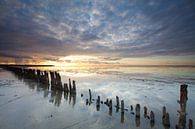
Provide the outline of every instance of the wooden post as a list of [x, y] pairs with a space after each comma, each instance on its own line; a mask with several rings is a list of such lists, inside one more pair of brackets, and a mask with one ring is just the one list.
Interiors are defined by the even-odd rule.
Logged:
[[130, 111], [133, 111], [133, 107], [134, 106], [130, 105]]
[[144, 117], [147, 117], [147, 108], [148, 107], [144, 106]]
[[72, 91], [75, 95], [76, 91], [76, 82], [77, 81], [73, 80], [73, 91]]
[[71, 93], [72, 90], [71, 79], [69, 77], [69, 90]]
[[137, 104], [136, 107], [135, 111], [136, 109], [136, 117], [140, 117], [140, 104]]
[[46, 80], [46, 84], [49, 85], [49, 77], [48, 72], [45, 72]]
[[90, 102], [92, 98], [91, 91], [89, 88], [89, 96]]
[[162, 114], [163, 112], [163, 117], [165, 117], [166, 112], [166, 108], [167, 107], [163, 106], [163, 110]]
[[68, 88], [68, 84], [66, 83], [64, 83], [64, 92], [69, 92]]
[[124, 100], [121, 100], [121, 113], [124, 113]]
[[165, 118], [166, 112], [166, 108], [167, 107], [163, 106], [162, 113], [162, 120], [163, 126], [165, 123]]
[[181, 128], [185, 128], [186, 126], [186, 108], [188, 97], [187, 96], [188, 92], [187, 89], [188, 85], [184, 84], [180, 86], [180, 99], [179, 103], [180, 105], [180, 109], [179, 114], [180, 112], [179, 116], [178, 127]]
[[116, 108], [119, 108], [119, 98], [120, 97], [116, 96]]
[[[40, 70], [37, 70], [37, 74], [38, 82], [40, 82], [40, 78], [41, 74]], [[25, 72], [25, 69], [24, 70]]]
[[106, 101], [103, 103], [108, 106], [109, 106], [109, 100], [107, 98]]
[[54, 78], [55, 88], [56, 88], [58, 83], [57, 82], [57, 73], [58, 72], [54, 71]]
[[89, 103], [89, 100], [87, 98], [86, 100], [86, 105], [90, 104]]
[[[52, 89], [55, 83], [54, 82], [54, 74], [51, 70], [50, 72], [51, 82], [51, 89]], [[37, 74], [38, 74], [38, 73], [37, 72]]]
[[120, 97], [116, 96], [116, 112], [118, 112], [120, 107], [119, 104], [119, 98]]
[[112, 99], [110, 99], [109, 104], [109, 110], [112, 110]]
[[100, 109], [100, 96], [98, 96], [96, 103], [96, 108], [98, 112]]
[[112, 116], [112, 99], [110, 99], [109, 104], [109, 115]]
[[153, 111], [151, 111], [150, 114], [150, 123], [151, 127], [153, 127], [155, 122], [155, 116]]
[[180, 86], [180, 103], [185, 103], [187, 100], [188, 99], [187, 96], [188, 91], [187, 90], [188, 85], [184, 84]]

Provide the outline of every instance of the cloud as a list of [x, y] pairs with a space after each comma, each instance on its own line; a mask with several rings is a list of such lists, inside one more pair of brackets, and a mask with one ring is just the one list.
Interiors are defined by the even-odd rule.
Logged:
[[39, 55], [40, 57], [55, 60], [59, 57], [71, 55], [95, 55], [109, 57], [115, 56], [119, 58], [134, 57], [141, 57], [157, 55], [168, 55], [172, 56], [177, 55], [195, 55], [195, 3], [193, 0], [185, 1], [175, 0], [171, 1], [167, 0], [158, 0], [141, 1], [134, 0], [130, 1], [126, 0], [122, 1], [113, 0], [101, 1], [97, 0], [91, 1], [82, 0], [78, 1], [68, 1], [60, 0], [56, 1], [50, 0], [35, 0], [31, 1], [15, 0], [0, 0], [0, 48], [2, 57], [9, 52], [11, 53], [13, 57], [18, 58], [18, 56], [28, 55], [28, 58]]

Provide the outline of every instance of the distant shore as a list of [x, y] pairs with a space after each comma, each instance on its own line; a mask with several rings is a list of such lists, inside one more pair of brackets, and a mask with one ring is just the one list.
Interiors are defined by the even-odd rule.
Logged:
[[0, 64], [0, 67], [5, 67], [9, 66], [16, 67], [53, 67], [55, 65], [27, 65], [17, 64], [19, 65], [15, 64]]
[[[120, 64], [122, 65], [114, 65], [112, 66], [119, 67], [195, 67], [195, 65], [126, 65]], [[55, 67], [55, 65], [34, 65], [20, 64], [0, 64], [0, 67], [5, 67], [9, 66], [16, 67]], [[105, 66], [109, 67], [111, 65], [103, 65], [101, 66]], [[76, 67], [81, 67], [79, 66], [73, 66]], [[94, 66], [92, 65], [91, 65], [89, 66]]]

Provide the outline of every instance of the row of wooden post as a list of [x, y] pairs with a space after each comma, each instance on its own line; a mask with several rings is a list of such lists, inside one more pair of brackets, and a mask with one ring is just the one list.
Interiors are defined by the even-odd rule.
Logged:
[[[113, 107], [112, 100], [113, 99], [106, 99], [106, 101], [104, 102], [100, 100], [100, 96], [98, 96], [96, 100], [96, 107], [98, 112], [100, 109], [100, 103], [107, 105], [109, 109], [109, 113], [111, 116]], [[120, 107], [119, 98], [120, 97], [116, 96], [116, 102], [115, 109], [116, 107], [116, 111], [117, 113], [119, 109], [121, 109], [121, 115], [123, 118], [125, 110], [128, 110], [124, 108], [124, 100], [121, 100], [121, 107]], [[140, 104], [137, 104], [135, 108], [136, 113], [135, 113], [137, 118], [140, 118]], [[90, 104], [88, 105], [90, 105], [91, 102], [92, 104], [92, 99], [93, 101], [91, 91], [89, 88], [89, 99], [86, 99], [86, 105]], [[155, 116], [153, 111], [150, 112], [150, 117], [149, 117], [151, 121], [151, 123], [154, 123], [155, 119]], [[148, 108], [144, 107], [144, 114], [147, 115], [147, 109]], [[131, 107], [131, 112], [133, 109], [132, 104], [130, 107]], [[83, 97], [83, 94], [81, 94], [81, 97]]]
[[55, 88], [54, 89], [56, 88], [64, 91], [65, 92], [70, 92], [72, 94], [76, 94], [76, 82], [74, 79], [71, 83], [71, 79], [69, 77], [69, 83], [64, 83], [64, 85], [62, 85], [61, 77], [59, 73], [55, 72], [50, 72], [51, 80], [51, 88]]
[[[49, 72], [45, 71], [36, 70], [32, 69], [26, 69], [18, 67], [7, 67], [5, 68], [24, 78], [31, 79], [43, 84], [48, 85], [50, 84], [49, 81]], [[51, 82], [51, 89], [58, 89], [65, 92], [65, 93], [76, 94], [76, 82], [73, 80], [71, 84], [71, 79], [69, 79], [69, 83], [64, 83], [64, 85], [62, 85], [61, 77], [60, 74], [55, 71], [50, 71]], [[180, 107], [180, 112], [179, 121], [177, 125], [175, 127], [176, 129], [185, 128], [186, 122], [186, 104], [188, 99], [187, 94], [188, 94], [187, 87], [189, 87], [185, 84], [184, 84], [180, 86], [180, 101], [179, 99]], [[170, 128], [170, 121], [169, 114], [170, 113], [166, 112], [166, 107], [163, 107], [162, 116], [162, 122], [165, 128]], [[116, 110], [117, 112], [120, 108], [121, 110], [121, 116], [125, 117], [124, 116], [124, 110], [125, 112], [124, 104], [124, 100], [121, 100], [121, 106], [120, 106], [119, 102], [119, 98], [120, 97], [116, 96]], [[155, 115], [153, 111], [150, 112], [150, 116], [147, 115], [147, 107], [144, 107], [144, 116], [150, 119], [151, 125], [154, 124], [155, 120]], [[113, 104], [112, 103], [112, 99], [105, 99], [107, 100], [103, 103], [106, 104], [109, 108], [109, 113], [111, 116], [113, 107], [112, 109]], [[137, 104], [135, 108], [135, 113], [136, 119], [139, 119], [140, 117], [140, 104]], [[100, 109], [100, 103], [104, 104], [102, 103], [104, 102], [100, 100], [100, 96], [99, 95], [96, 101], [96, 105], [98, 112]], [[89, 88], [89, 99], [86, 100], [86, 104], [91, 104], [93, 99], [92, 98], [91, 90]], [[189, 124], [188, 128], [191, 129], [193, 129], [193, 122], [190, 118], [189, 120]], [[131, 105], [130, 108], [131, 112], [133, 109], [133, 108]]]
[[[186, 86], [185, 84], [180, 86], [180, 102], [181, 108], [179, 124], [174, 127], [177, 129], [181, 129], [185, 128], [185, 127], [182, 122], [186, 120], [182, 120], [180, 119], [184, 119], [182, 115], [183, 113], [186, 117], [186, 114], [184, 112], [186, 107], [182, 107], [185, 106], [186, 106], [187, 98], [187, 84]], [[166, 109], [165, 105], [162, 109], [162, 123], [165, 128], [165, 129], [169, 129], [171, 125], [170, 123], [170, 119], [169, 114], [166, 110]], [[96, 107], [98, 112], [100, 109], [100, 103], [107, 105], [109, 109], [109, 114], [112, 115], [112, 108], [113, 104], [112, 103], [112, 99], [106, 99], [106, 101], [104, 102], [100, 100], [100, 96], [99, 95], [96, 101]], [[123, 124], [124, 120], [124, 111], [128, 109], [125, 109], [124, 106], [124, 99], [123, 101], [122, 99], [120, 104], [119, 98], [120, 97], [116, 96], [116, 103], [115, 108], [117, 113], [120, 108], [121, 112], [121, 121]], [[152, 126], [153, 128], [155, 121], [155, 115], [153, 111], [150, 111], [150, 115], [148, 115], [148, 110], [146, 106], [144, 106], [144, 117], [150, 119], [151, 128]], [[135, 109], [136, 125], [139, 126], [140, 112], [141, 108], [140, 104], [136, 104]], [[86, 104], [90, 104], [93, 99], [92, 98], [91, 90], [89, 88], [89, 99], [86, 100]], [[188, 129], [193, 129], [193, 123], [192, 119], [189, 119]], [[133, 107], [131, 104], [130, 109], [130, 111], [133, 111]], [[84, 94], [80, 95], [83, 96], [83, 95]]]
[[[59, 73], [55, 71], [44, 71], [32, 69], [28, 69], [17, 67], [6, 67], [6, 69], [11, 71], [23, 78], [31, 79], [38, 82], [49, 86], [51, 83], [51, 89], [54, 90], [54, 89], [61, 90], [65, 92], [68, 92], [72, 94], [76, 94], [76, 82], [74, 79], [71, 83], [71, 79], [69, 77], [69, 83], [64, 83], [64, 85], [62, 85], [61, 77]], [[49, 73], [50, 75], [50, 80], [49, 77]]]
[[40, 83], [47, 85], [49, 85], [49, 75], [47, 71], [43, 71], [32, 69], [28, 69], [17, 67], [7, 67], [5, 68], [13, 72], [17, 75], [18, 75], [23, 78], [27, 79], [31, 79]]

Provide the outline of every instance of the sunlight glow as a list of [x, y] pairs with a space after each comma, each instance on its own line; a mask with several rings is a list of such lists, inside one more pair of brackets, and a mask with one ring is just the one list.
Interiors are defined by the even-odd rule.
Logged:
[[168, 58], [157, 56], [159, 57], [152, 56], [154, 57], [136, 58], [122, 58], [116, 59], [112, 57], [95, 56], [83, 55], [69, 55], [71, 56], [60, 57], [58, 60], [54, 61], [45, 61], [44, 65], [54, 65], [60, 67], [66, 66], [67, 67], [96, 67], [100, 68], [105, 67], [126, 66], [134, 66], [158, 65], [183, 65], [184, 63], [185, 61], [185, 65], [189, 65], [194, 64], [194, 61], [184, 60], [184, 58], [182, 57], [170, 57], [172, 56], [166, 57]]
[[72, 56], [68, 56], [60, 58], [59, 60], [66, 61], [66, 60], [77, 61], [85, 60], [86, 61], [92, 60], [96, 60], [99, 58], [94, 56], [80, 55], [70, 55]]

